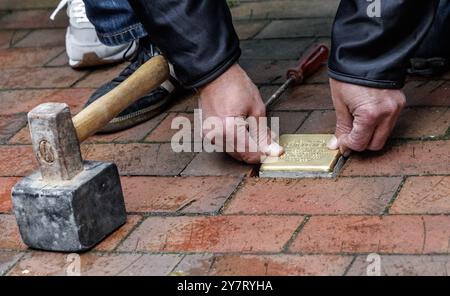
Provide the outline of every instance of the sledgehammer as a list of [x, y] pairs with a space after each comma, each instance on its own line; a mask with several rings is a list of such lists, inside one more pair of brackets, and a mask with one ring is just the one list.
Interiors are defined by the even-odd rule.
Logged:
[[29, 247], [48, 251], [79, 252], [90, 249], [126, 222], [126, 214], [124, 200], [117, 167], [112, 163], [91, 162], [82, 160], [79, 144], [98, 131], [128, 106], [147, 93], [155, 89], [169, 77], [169, 69], [164, 56], [156, 56], [143, 65], [126, 80], [113, 90], [90, 105], [72, 119], [67, 105], [62, 103], [46, 103], [38, 106], [28, 113], [28, 119], [33, 147], [40, 169], [17, 183], [12, 190], [12, 198], [14, 211], [22, 239]]

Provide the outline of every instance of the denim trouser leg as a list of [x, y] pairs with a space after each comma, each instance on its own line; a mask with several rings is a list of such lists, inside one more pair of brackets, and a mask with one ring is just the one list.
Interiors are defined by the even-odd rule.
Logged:
[[147, 35], [147, 33], [140, 22], [137, 19], [133, 10], [127, 0], [84, 0], [86, 8], [86, 12], [89, 19], [95, 27], [100, 41], [106, 45], [113, 46], [128, 43], [132, 41], [143, 37]]

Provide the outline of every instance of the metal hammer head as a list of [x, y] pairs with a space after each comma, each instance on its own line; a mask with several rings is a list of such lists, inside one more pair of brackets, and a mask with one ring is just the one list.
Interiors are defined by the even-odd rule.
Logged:
[[113, 163], [86, 162], [82, 161], [79, 143], [68, 106], [60, 103], [46, 103], [35, 108], [28, 114], [29, 126], [34, 150], [41, 169], [22, 180], [12, 189], [12, 197], [15, 214], [23, 241], [30, 247], [43, 250], [72, 252], [90, 249], [119, 227], [126, 222], [126, 211], [117, 167]]

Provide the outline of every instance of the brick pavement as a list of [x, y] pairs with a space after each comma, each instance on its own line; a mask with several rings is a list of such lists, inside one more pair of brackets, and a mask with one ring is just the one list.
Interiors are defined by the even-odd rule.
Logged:
[[[81, 256], [82, 274], [91, 275], [355, 275], [367, 275], [367, 256], [371, 253], [380, 254], [383, 275], [447, 275], [450, 258], [450, 74], [431, 80], [410, 78], [405, 88], [409, 102], [385, 150], [378, 153], [365, 153], [352, 156], [336, 180], [261, 180], [254, 177], [255, 167], [237, 163], [225, 155], [200, 153], [172, 153], [169, 142], [173, 132], [170, 128], [171, 118], [181, 115], [191, 119], [196, 104], [194, 96], [178, 100], [163, 114], [130, 130], [112, 135], [95, 136], [82, 146], [86, 159], [112, 160], [119, 165], [129, 215], [127, 224], [91, 251]], [[21, 241], [11, 210], [9, 191], [15, 182], [36, 167], [26, 126], [26, 112], [41, 102], [67, 102], [74, 114], [80, 110], [86, 98], [99, 86], [118, 73], [124, 65], [77, 71], [68, 68], [64, 48], [64, 31], [67, 21], [62, 12], [55, 22], [49, 22], [48, 16], [58, 0], [0, 1], [0, 275], [66, 275], [67, 255], [29, 250]], [[236, 2], [232, 9], [238, 34], [242, 40], [243, 55], [241, 62], [267, 98], [282, 81], [285, 69], [293, 63], [308, 46], [318, 41], [329, 43], [329, 29], [338, 0], [246, 0]], [[290, 90], [274, 108], [273, 115], [280, 117], [283, 133], [332, 133], [335, 120], [324, 67], [306, 85]]]

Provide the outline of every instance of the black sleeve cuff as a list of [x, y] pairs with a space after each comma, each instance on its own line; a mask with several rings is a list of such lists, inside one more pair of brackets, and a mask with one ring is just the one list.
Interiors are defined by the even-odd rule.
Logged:
[[404, 87], [404, 79], [397, 81], [382, 80], [378, 80], [368, 79], [347, 74], [341, 73], [334, 71], [329, 65], [328, 70], [329, 77], [342, 82], [359, 85], [368, 87], [384, 89], [400, 89]]

